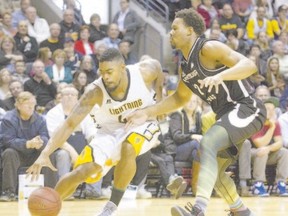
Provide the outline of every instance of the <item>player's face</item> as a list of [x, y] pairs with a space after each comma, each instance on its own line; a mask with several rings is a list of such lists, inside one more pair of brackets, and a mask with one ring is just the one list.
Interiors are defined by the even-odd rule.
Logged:
[[171, 27], [170, 36], [170, 43], [173, 49], [174, 48], [179, 49], [185, 44], [186, 44], [186, 36], [188, 36], [188, 28], [185, 24], [183, 20], [184, 19], [179, 18], [175, 18], [173, 22]]
[[110, 92], [112, 92], [116, 90], [119, 86], [121, 82], [121, 78], [123, 75], [124, 74], [123, 71], [125, 71], [125, 64], [121, 62], [113, 61], [107, 61], [105, 62], [100, 62], [99, 65], [99, 70], [104, 83], [107, 91]]

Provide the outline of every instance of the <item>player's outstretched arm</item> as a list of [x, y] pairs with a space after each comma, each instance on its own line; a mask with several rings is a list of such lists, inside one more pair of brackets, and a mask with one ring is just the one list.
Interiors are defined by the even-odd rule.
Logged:
[[34, 163], [27, 171], [28, 177], [31, 173], [32, 177], [32, 180], [38, 177], [40, 173], [43, 166], [47, 166], [53, 170], [57, 170], [52, 164], [49, 157], [57, 148], [61, 147], [72, 133], [77, 125], [87, 116], [95, 104], [99, 104], [102, 99], [102, 93], [99, 88], [92, 84], [88, 88], [73, 109], [73, 110], [66, 120], [56, 129], [54, 133], [49, 140], [46, 146], [38, 158]]

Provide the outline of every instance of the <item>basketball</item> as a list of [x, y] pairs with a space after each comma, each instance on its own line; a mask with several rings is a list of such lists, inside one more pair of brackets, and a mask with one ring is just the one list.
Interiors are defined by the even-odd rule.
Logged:
[[62, 203], [59, 195], [54, 189], [46, 187], [41, 187], [32, 192], [28, 199], [28, 208], [32, 216], [57, 216], [60, 211]]

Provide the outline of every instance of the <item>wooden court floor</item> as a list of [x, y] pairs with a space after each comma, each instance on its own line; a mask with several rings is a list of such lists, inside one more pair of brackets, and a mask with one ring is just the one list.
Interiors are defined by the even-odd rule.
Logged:
[[[182, 206], [184, 206], [190, 200], [193, 204], [194, 198], [183, 197], [178, 200], [175, 200], [171, 198], [163, 198], [140, 200], [135, 200], [123, 199], [118, 209], [116, 216], [170, 216], [170, 207], [176, 204]], [[252, 198], [243, 198], [244, 202], [252, 209], [257, 216], [284, 216], [288, 215], [288, 198], [273, 197], [267, 198], [262, 198], [254, 197]], [[77, 200], [73, 201], [66, 201], [64, 202], [59, 216], [96, 216], [106, 202], [102, 200], [88, 201]], [[16, 202], [0, 203], [0, 216], [29, 216], [27, 205], [25, 201], [21, 203]], [[224, 210], [228, 207], [221, 198], [212, 198], [208, 208], [206, 216], [226, 216], [229, 214]]]

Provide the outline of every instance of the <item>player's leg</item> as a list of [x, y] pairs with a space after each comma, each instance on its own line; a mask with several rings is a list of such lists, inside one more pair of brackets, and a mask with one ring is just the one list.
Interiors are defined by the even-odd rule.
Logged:
[[214, 188], [221, 197], [225, 199], [226, 203], [229, 205], [231, 213], [235, 214], [239, 214], [248, 215], [252, 214], [249, 209], [246, 208], [237, 192], [236, 186], [233, 180], [225, 171], [228, 167], [235, 160], [231, 158], [222, 158], [218, 157], [217, 159], [218, 163], [218, 177]]
[[55, 190], [59, 193], [62, 200], [72, 195], [75, 191], [79, 184], [83, 182], [89, 177], [102, 171], [102, 170], [101, 166], [97, 165], [96, 163], [90, 162], [91, 163], [86, 163], [79, 166], [75, 169], [69, 173], [66, 174], [60, 179], [55, 188]]

